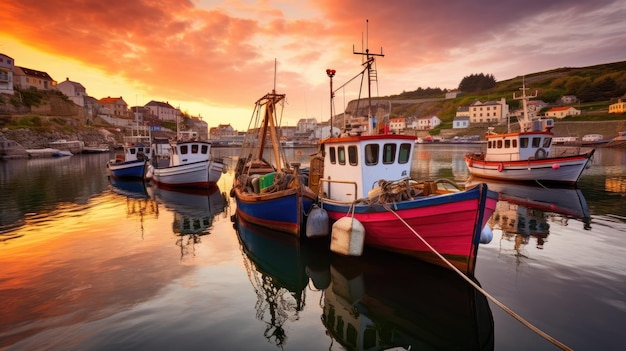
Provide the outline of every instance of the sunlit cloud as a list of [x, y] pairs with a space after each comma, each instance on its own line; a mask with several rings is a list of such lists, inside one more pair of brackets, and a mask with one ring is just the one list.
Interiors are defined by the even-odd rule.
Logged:
[[382, 4], [374, 2], [321, 0], [297, 2], [282, 0], [187, 0], [133, 1], [23, 0], [0, 3], [0, 22], [4, 28], [0, 35], [0, 52], [15, 58], [16, 64], [48, 72], [57, 82], [68, 78], [82, 83], [93, 97], [124, 96], [128, 104], [144, 104], [151, 100], [174, 102], [189, 113], [205, 117], [210, 126], [228, 122], [240, 129], [246, 128], [249, 116], [241, 112], [252, 108], [253, 101], [275, 87], [287, 94], [290, 125], [305, 117], [326, 119], [328, 112], [328, 79], [324, 72], [331, 67], [337, 70], [336, 81], [340, 84], [353, 77], [360, 69], [361, 58], [351, 53], [368, 47], [374, 52], [386, 54], [377, 63], [379, 92], [385, 96], [424, 87], [456, 88], [463, 77], [473, 73], [490, 73], [500, 80], [548, 69], [585, 66], [623, 60], [626, 46], [621, 36], [625, 28], [626, 0], [599, 0], [595, 2], [560, 0], [553, 1], [531, 0], [524, 2], [495, 0], [475, 1], [390, 0]]

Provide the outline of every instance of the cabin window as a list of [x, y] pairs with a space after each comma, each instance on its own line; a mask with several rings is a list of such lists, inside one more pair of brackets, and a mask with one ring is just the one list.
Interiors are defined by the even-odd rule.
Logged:
[[512, 142], [512, 146], [513, 148], [517, 148], [517, 139], [513, 139]]
[[539, 137], [533, 137], [532, 142], [532, 147], [534, 148], [538, 148], [541, 144], [541, 138]]
[[391, 164], [395, 162], [395, 157], [397, 144], [385, 144], [383, 147], [383, 163], [386, 164]]
[[549, 148], [551, 143], [552, 138], [548, 137], [543, 140], [543, 147], [545, 148]]
[[500, 149], [503, 147], [503, 142], [502, 140], [498, 140], [497, 143], [497, 148]]
[[489, 140], [488, 143], [488, 148], [493, 148], [493, 144], [491, 140]]
[[202, 145], [201, 149], [201, 153], [203, 154], [207, 154], [208, 152], [208, 145]]
[[197, 154], [199, 149], [199, 145], [197, 144], [192, 144], [191, 149], [191, 153], [196, 154]]
[[504, 147], [507, 148], [507, 149], [511, 147], [511, 140], [507, 140], [509, 139], [505, 140], [505, 144]]
[[400, 144], [400, 148], [398, 158], [398, 162], [401, 164], [405, 164], [409, 162], [410, 160], [410, 155], [411, 145], [407, 143]]
[[528, 146], [528, 138], [526, 137], [522, 137], [524, 138], [520, 138], [520, 148], [527, 148]]
[[331, 164], [336, 164], [336, 151], [334, 147], [330, 147], [329, 149], [329, 153], [330, 159]]
[[338, 146], [338, 161], [340, 165], [345, 165], [346, 163], [345, 147], [344, 146], [340, 146], [339, 148]]
[[357, 147], [352, 145], [348, 147], [348, 156], [349, 164], [354, 166], [358, 165], [358, 152]]
[[136, 152], [137, 151], [133, 148], [128, 150], [130, 151], [130, 154], [134, 155]]
[[180, 148], [180, 154], [183, 155], [188, 153], [189, 152], [188, 147], [188, 145], [182, 145]]
[[365, 146], [365, 161], [366, 165], [375, 165], [378, 163], [379, 151], [379, 145], [377, 144], [369, 144]]

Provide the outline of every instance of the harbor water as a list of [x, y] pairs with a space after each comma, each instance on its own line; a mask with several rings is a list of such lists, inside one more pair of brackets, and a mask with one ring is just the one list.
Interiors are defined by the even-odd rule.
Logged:
[[[524, 319], [519, 321], [450, 270], [365, 248], [363, 258], [349, 258], [329, 253], [325, 241], [297, 241], [287, 235], [231, 220], [236, 205], [229, 195], [238, 148], [214, 148], [214, 155], [228, 159], [231, 166], [215, 187], [199, 192], [174, 192], [137, 182], [109, 180], [105, 165], [111, 154], [87, 154], [61, 158], [0, 161], [0, 350], [383, 350], [397, 347], [414, 350], [558, 350], [559, 346], [530, 328], [535, 328], [574, 350], [623, 350], [626, 319], [626, 149], [596, 149], [593, 166], [585, 171], [577, 188], [558, 189], [540, 184], [532, 187], [494, 183], [491, 188], [501, 193], [497, 209], [489, 222], [494, 238], [479, 248], [475, 280], [489, 295]], [[478, 181], [470, 178], [462, 156], [481, 147], [467, 144], [417, 144], [411, 174], [420, 179], [448, 178], [463, 186]], [[290, 148], [286, 155], [306, 167], [311, 148]]]

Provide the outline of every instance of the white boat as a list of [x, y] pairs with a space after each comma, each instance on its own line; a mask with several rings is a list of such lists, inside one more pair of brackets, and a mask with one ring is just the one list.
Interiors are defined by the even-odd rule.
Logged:
[[49, 143], [49, 147], [52, 148], [64, 151], [68, 151], [73, 154], [82, 153], [84, 146], [84, 142], [79, 140], [73, 140], [69, 141], [64, 139], [60, 139]]
[[538, 119], [530, 115], [527, 106], [528, 99], [537, 95], [527, 96], [525, 84], [521, 89], [523, 94], [518, 97], [513, 95], [514, 99], [522, 100], [523, 108], [523, 116], [519, 117], [519, 132], [495, 133], [491, 127], [486, 136], [486, 149], [479, 153], [468, 153], [465, 157], [465, 162], [471, 175], [484, 178], [510, 181], [543, 182], [566, 184], [571, 185], [577, 183], [583, 171], [591, 166], [594, 149], [582, 153], [579, 148], [572, 147], [556, 152], [552, 147], [554, 135], [551, 130], [554, 126], [554, 121], [550, 119]]
[[206, 141], [170, 141], [169, 160], [167, 165], [150, 164], [146, 173], [146, 179], [150, 179], [159, 186], [167, 188], [207, 188], [210, 184], [214, 184], [218, 181], [225, 169], [225, 165], [222, 159], [213, 158], [211, 154], [211, 143]]

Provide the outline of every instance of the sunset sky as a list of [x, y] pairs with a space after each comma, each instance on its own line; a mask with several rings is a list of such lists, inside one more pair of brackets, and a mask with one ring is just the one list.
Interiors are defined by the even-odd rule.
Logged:
[[[210, 127], [229, 123], [239, 131], [247, 128], [255, 101], [274, 87], [275, 63], [277, 92], [288, 95], [282, 124], [294, 126], [300, 118], [314, 118], [320, 121], [329, 119], [329, 79], [324, 71], [330, 67], [337, 71], [332, 84], [338, 88], [361, 70], [361, 58], [352, 53], [353, 47], [360, 52], [366, 40], [371, 52], [386, 54], [377, 60], [378, 85], [372, 87], [375, 95], [393, 95], [423, 87], [456, 88], [463, 77], [476, 73], [492, 74], [499, 80], [562, 67], [580, 67], [626, 60], [626, 0], [534, 0], [520, 1], [498, 0], [388, 0], [384, 1], [330, 0], [295, 1], [291, 0], [106, 0], [15, 0], [0, 2], [0, 52], [14, 58], [15, 65], [48, 72], [58, 83], [68, 78], [85, 86], [87, 94], [98, 99], [109, 96], [122, 96], [129, 106], [143, 105], [151, 100], [165, 101], [194, 116], [200, 115]], [[352, 84], [336, 94], [335, 111], [343, 111], [344, 102], [355, 97], [359, 85]]]

